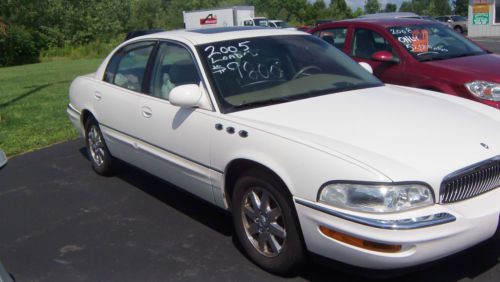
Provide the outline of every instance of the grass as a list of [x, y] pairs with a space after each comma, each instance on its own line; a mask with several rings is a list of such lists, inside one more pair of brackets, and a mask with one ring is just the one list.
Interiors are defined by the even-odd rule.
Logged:
[[0, 68], [0, 146], [9, 156], [41, 148], [55, 143], [73, 139], [79, 135], [73, 128], [66, 115], [66, 108], [68, 101], [68, 91], [71, 81], [78, 75], [94, 72], [103, 59], [81, 59], [79, 60], [60, 60], [28, 65]]
[[111, 40], [108, 42], [94, 42], [84, 45], [73, 46], [69, 44], [63, 47], [54, 47], [47, 50], [42, 50], [40, 56], [42, 62], [56, 61], [61, 60], [91, 58], [103, 58], [120, 43], [123, 41], [124, 35]]

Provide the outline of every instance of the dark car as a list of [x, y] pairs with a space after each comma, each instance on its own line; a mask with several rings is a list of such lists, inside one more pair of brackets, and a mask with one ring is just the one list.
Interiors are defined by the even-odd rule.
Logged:
[[[0, 263], [0, 282], [13, 282], [12, 276], [6, 271], [1, 262]], [[0, 150], [0, 170], [7, 162], [7, 158], [5, 154], [1, 148]]]
[[500, 57], [484, 49], [465, 37], [455, 32], [442, 24], [425, 20], [413, 19], [354, 19], [325, 24], [308, 31], [340, 49], [357, 61], [369, 63], [376, 76], [386, 83], [415, 87], [442, 92], [474, 100], [500, 109]]

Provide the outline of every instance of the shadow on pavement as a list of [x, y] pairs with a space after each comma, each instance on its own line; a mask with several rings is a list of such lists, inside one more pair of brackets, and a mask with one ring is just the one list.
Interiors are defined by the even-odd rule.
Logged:
[[[378, 271], [354, 267], [312, 255], [310, 263], [297, 275], [305, 280], [314, 281], [402, 281], [437, 281], [448, 282], [469, 279], [476, 279], [484, 273], [500, 264], [500, 235], [499, 235], [474, 247], [438, 261], [417, 267], [402, 270]], [[233, 235], [232, 224], [230, 214], [207, 202], [192, 195], [177, 187], [126, 163], [118, 161], [115, 176], [123, 180], [189, 217], [219, 233], [225, 236], [231, 236], [233, 243], [243, 256], [246, 256]], [[496, 274], [489, 278], [481, 277], [481, 281], [495, 281]], [[80, 153], [88, 159], [85, 148], [81, 148]], [[292, 277], [283, 277], [287, 279]]]

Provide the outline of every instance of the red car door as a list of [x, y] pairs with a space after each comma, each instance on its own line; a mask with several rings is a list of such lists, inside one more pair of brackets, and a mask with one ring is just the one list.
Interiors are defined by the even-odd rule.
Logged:
[[[401, 80], [407, 80], [405, 73], [405, 64], [402, 56], [398, 52], [396, 47], [392, 45], [391, 41], [382, 34], [372, 29], [363, 27], [357, 27], [352, 30], [351, 42], [350, 42], [348, 54], [354, 59], [359, 62], [367, 62], [373, 69], [373, 74], [386, 83], [397, 84], [401, 84]], [[391, 54], [393, 58], [393, 61], [383, 61], [374, 59], [372, 55], [381, 51], [385, 51]]]

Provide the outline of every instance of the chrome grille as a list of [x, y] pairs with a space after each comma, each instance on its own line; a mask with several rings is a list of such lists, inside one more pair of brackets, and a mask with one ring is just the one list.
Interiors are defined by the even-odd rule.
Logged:
[[452, 203], [468, 199], [495, 189], [500, 186], [500, 156], [473, 165], [453, 173], [446, 177], [445, 178], [441, 185], [440, 194], [440, 203]]

